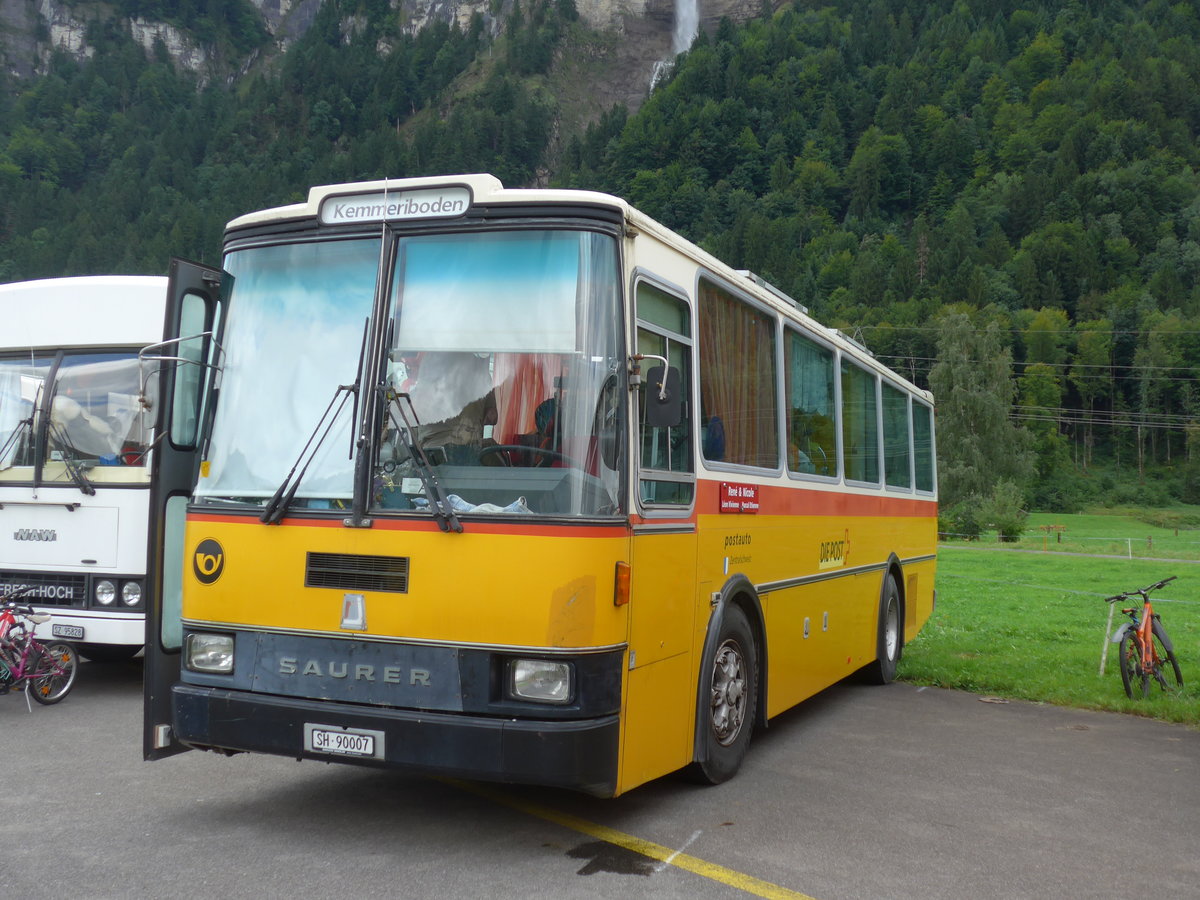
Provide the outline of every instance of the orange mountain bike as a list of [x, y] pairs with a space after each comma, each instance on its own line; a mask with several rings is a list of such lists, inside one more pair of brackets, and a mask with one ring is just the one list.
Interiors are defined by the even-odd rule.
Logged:
[[1130, 699], [1135, 698], [1135, 690], [1140, 690], [1139, 696], [1148, 696], [1152, 680], [1165, 692], [1183, 687], [1183, 679], [1171, 642], [1162, 625], [1159, 615], [1153, 611], [1149, 595], [1176, 579], [1175, 575], [1144, 588], [1131, 590], [1105, 599], [1111, 604], [1139, 595], [1142, 600], [1141, 605], [1121, 609], [1132, 621], [1120, 625], [1114, 632], [1110, 640], [1119, 645], [1119, 664], [1125, 690]]

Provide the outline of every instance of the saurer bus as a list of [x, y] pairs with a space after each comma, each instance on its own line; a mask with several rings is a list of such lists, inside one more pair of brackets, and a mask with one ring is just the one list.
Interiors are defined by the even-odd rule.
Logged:
[[716, 784], [737, 772], [753, 732], [790, 707], [854, 673], [885, 683], [934, 606], [936, 503], [932, 398], [752, 273], [732, 269], [615, 196], [581, 191], [506, 188], [486, 174], [313, 187], [305, 202], [244, 215], [227, 225], [221, 269], [173, 260], [166, 340], [163, 370], [153, 570], [161, 576], [147, 635], [146, 755], [152, 758], [191, 748], [354, 763], [486, 780], [561, 786], [609, 797], [679, 769]]
[[22, 591], [23, 600], [54, 617], [38, 629], [76, 643], [80, 652], [94, 660], [126, 659], [140, 651], [144, 640], [145, 573], [150, 492], [150, 417], [139, 404], [140, 384], [138, 352], [162, 336], [167, 281], [164, 277], [100, 276], [51, 279], [0, 285], [0, 468], [0, 595]]

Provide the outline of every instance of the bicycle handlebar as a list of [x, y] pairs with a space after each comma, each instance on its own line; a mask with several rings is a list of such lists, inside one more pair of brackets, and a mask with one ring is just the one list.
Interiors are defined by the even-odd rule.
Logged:
[[1145, 599], [1149, 593], [1160, 589], [1170, 582], [1176, 579], [1179, 576], [1169, 576], [1167, 578], [1141, 589], [1135, 589], [1105, 598], [1105, 602], [1110, 603], [1124, 600], [1136, 595]]

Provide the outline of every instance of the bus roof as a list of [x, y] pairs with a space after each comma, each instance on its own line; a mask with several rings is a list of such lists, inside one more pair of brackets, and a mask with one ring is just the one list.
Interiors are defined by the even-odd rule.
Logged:
[[[311, 187], [306, 202], [252, 212], [238, 217], [228, 223], [229, 229], [288, 219], [318, 218], [328, 207], [326, 201], [334, 202], [340, 198], [410, 194], [418, 192], [434, 197], [440, 193], [462, 189], [469, 191], [469, 204], [528, 204], [532, 202], [569, 203], [605, 206], [625, 212], [630, 208], [626, 201], [612, 195], [592, 191], [527, 188], [507, 189], [495, 176], [488, 174], [466, 174], [380, 180]], [[358, 220], [381, 221], [376, 216], [360, 215]], [[346, 224], [349, 220], [343, 219], [338, 224]]]
[[0, 349], [51, 349], [81, 347], [141, 347], [162, 339], [168, 278], [161, 276], [82, 276], [0, 284], [0, 316], [4, 320]]
[[587, 206], [611, 209], [621, 215], [631, 233], [646, 232], [683, 253], [765, 305], [802, 324], [894, 383], [901, 384], [931, 403], [932, 396], [889, 367], [879, 362], [868, 349], [851, 337], [814, 319], [806, 308], [750, 271], [735, 269], [616, 196], [594, 191], [534, 188], [506, 189], [498, 178], [489, 174], [463, 174], [380, 180], [311, 187], [306, 202], [262, 210], [239, 216], [228, 223], [226, 231], [278, 222], [311, 219], [326, 225], [364, 224], [403, 220], [431, 220], [456, 218], [476, 204], [531, 204]]

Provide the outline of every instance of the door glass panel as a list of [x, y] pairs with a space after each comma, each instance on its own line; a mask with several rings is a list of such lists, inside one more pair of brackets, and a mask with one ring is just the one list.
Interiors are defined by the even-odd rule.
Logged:
[[[640, 501], [647, 505], [690, 505], [694, 496], [692, 440], [692, 422], [690, 412], [691, 382], [690, 310], [682, 300], [643, 281], [637, 287], [637, 353], [665, 358], [670, 366], [680, 371], [680, 389], [685, 399], [681, 421], [674, 427], [653, 427], [646, 423], [646, 393], [654, 388], [647, 379], [638, 394], [640, 432], [639, 449], [641, 473], [640, 482]], [[647, 359], [641, 365], [644, 378], [651, 368], [663, 365], [659, 360]]]
[[164, 542], [162, 566], [162, 592], [160, 626], [160, 639], [164, 649], [175, 650], [180, 648], [182, 640], [181, 616], [182, 612], [182, 581], [184, 566], [184, 528], [188, 498], [180, 495], [168, 498], [164, 516]]

